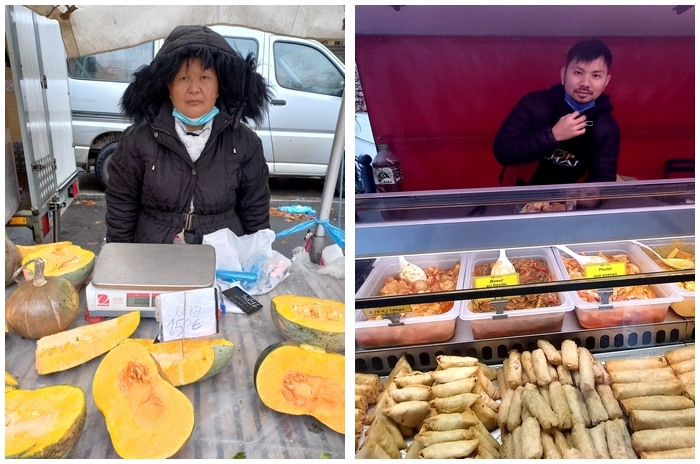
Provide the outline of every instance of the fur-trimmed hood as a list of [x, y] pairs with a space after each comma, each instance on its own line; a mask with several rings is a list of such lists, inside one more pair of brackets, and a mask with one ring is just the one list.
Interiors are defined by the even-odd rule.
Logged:
[[230, 46], [222, 36], [206, 26], [178, 26], [170, 34], [152, 62], [136, 71], [120, 102], [121, 110], [126, 117], [133, 119], [136, 124], [140, 124], [155, 117], [164, 101], [170, 98], [167, 84], [173, 80], [186, 58], [193, 57], [201, 59], [206, 68], [213, 66], [216, 71], [219, 83], [219, 95], [216, 105], [220, 110], [234, 114], [240, 114], [243, 121], [252, 120], [259, 124], [264, 117], [271, 99], [271, 92], [262, 76], [255, 71], [257, 64], [253, 53], [244, 58]]

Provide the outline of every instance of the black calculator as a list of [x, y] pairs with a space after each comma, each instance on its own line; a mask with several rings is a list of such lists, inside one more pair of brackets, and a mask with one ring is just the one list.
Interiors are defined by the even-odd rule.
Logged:
[[245, 314], [251, 314], [262, 308], [262, 304], [255, 299], [241, 288], [242, 287], [234, 286], [229, 289], [221, 292], [225, 296], [240, 308]]

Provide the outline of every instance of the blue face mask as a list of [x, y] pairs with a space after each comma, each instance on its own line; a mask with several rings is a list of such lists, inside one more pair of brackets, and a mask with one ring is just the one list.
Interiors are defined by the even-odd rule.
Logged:
[[173, 108], [172, 115], [179, 120], [188, 126], [192, 126], [192, 127], [204, 125], [215, 117], [219, 112], [219, 110], [215, 105], [212, 110], [199, 118], [195, 120], [189, 118], [180, 112], [175, 108]]
[[575, 111], [582, 113], [587, 110], [595, 106], [595, 100], [585, 104], [580, 104], [576, 102], [573, 98], [569, 96], [569, 94], [565, 92], [565, 100], [568, 105]]

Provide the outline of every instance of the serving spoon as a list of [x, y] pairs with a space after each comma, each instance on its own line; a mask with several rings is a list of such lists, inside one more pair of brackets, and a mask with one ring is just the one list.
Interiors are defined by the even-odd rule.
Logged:
[[635, 240], [629, 240], [630, 242], [650, 251], [659, 258], [661, 262], [672, 268], [676, 269], [685, 270], [694, 268], [694, 262], [687, 259], [679, 258], [665, 258], [660, 255], [654, 250], [648, 246], [642, 243]]
[[605, 258], [598, 256], [584, 256], [577, 253], [573, 251], [567, 247], [563, 245], [555, 245], [555, 247], [559, 249], [576, 260], [582, 267], [592, 264], [600, 264], [608, 262]]
[[501, 275], [515, 274], [517, 273], [513, 265], [507, 257], [505, 253], [505, 249], [501, 249], [499, 257], [492, 267], [490, 275], [491, 274], [492, 276]]

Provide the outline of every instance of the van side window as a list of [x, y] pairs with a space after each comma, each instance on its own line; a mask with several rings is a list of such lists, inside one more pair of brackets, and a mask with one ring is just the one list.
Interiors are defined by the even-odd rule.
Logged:
[[232, 48], [241, 54], [242, 57], [245, 58], [251, 53], [257, 57], [258, 55], [258, 42], [254, 39], [235, 37], [225, 37], [225, 39]]
[[340, 70], [320, 51], [313, 47], [296, 43], [279, 41], [274, 44], [275, 75], [278, 84], [282, 87], [289, 89], [335, 96], [342, 96], [344, 85], [344, 77]]
[[92, 55], [68, 60], [68, 73], [70, 77], [77, 79], [99, 80], [129, 83], [134, 72], [140, 67], [150, 63], [153, 57], [154, 45], [152, 41], [148, 43], [125, 49]]

